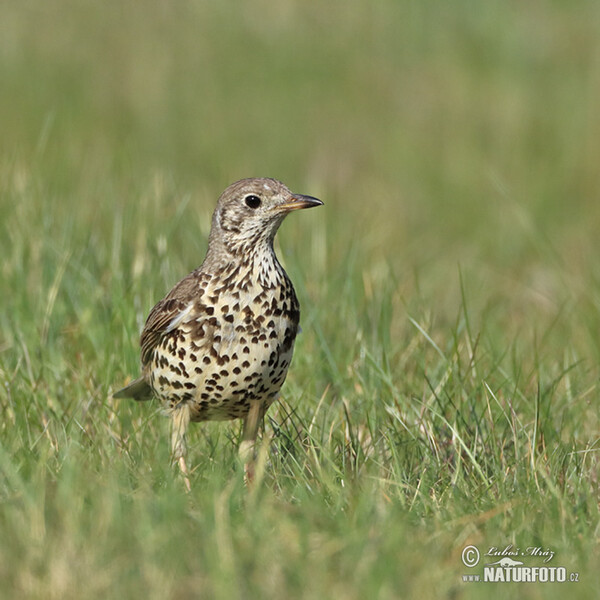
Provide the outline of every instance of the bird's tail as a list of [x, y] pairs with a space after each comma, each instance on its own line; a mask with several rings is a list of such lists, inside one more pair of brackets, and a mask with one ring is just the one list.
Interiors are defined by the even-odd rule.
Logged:
[[152, 391], [149, 385], [143, 376], [135, 380], [125, 387], [119, 390], [113, 394], [113, 398], [132, 398], [138, 401], [146, 401], [152, 399]]

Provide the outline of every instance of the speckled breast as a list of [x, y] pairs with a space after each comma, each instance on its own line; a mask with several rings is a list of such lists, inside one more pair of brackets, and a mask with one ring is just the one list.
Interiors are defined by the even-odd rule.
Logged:
[[299, 307], [292, 285], [284, 275], [283, 283], [274, 289], [251, 286], [215, 292], [202, 290], [195, 302], [189, 319], [165, 335], [154, 350], [149, 371], [150, 385], [167, 410], [175, 408], [181, 402], [189, 402], [192, 421], [227, 420], [247, 416], [251, 401], [261, 400], [266, 408], [274, 401], [285, 379], [292, 356], [299, 319]]

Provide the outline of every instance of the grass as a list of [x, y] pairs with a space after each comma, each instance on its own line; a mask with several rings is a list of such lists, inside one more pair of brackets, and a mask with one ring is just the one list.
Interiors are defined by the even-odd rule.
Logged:
[[[600, 313], [599, 176], [600, 11], [594, 2], [473, 5], [469, 3], [333, 2], [326, 8], [293, 1], [280, 3], [95, 5], [59, 0], [51, 4], [3, 3], [0, 7], [0, 122], [0, 297], [0, 596], [8, 598], [392, 598], [565, 597], [597, 596], [600, 528], [598, 497]], [[154, 405], [112, 400], [110, 393], [138, 371], [138, 334], [150, 307], [203, 257], [214, 200], [229, 182], [252, 174], [274, 176], [325, 201], [325, 208], [289, 217], [279, 234], [278, 251], [302, 301], [302, 332], [281, 401], [268, 412], [263, 439], [260, 482], [250, 493], [245, 489], [236, 454], [240, 423], [193, 426], [190, 435], [191, 494], [169, 463], [168, 424]], [[464, 584], [462, 575], [475, 573], [460, 562], [464, 546], [504, 548], [510, 545], [554, 550], [550, 564], [579, 574], [578, 584]], [[525, 566], [541, 566], [541, 559], [525, 557]]]

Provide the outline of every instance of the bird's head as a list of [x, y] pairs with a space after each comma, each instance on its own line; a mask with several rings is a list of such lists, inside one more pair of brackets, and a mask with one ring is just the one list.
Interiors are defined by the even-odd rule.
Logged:
[[213, 216], [209, 242], [209, 252], [219, 250], [232, 254], [240, 252], [247, 252], [264, 244], [272, 245], [273, 238], [284, 218], [292, 211], [322, 205], [323, 202], [314, 197], [293, 193], [280, 181], [269, 178], [251, 178], [241, 180], [229, 186], [220, 197]]

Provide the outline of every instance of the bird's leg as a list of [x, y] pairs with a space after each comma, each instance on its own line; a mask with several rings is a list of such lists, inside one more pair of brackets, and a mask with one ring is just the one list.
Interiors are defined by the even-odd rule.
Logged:
[[184, 479], [184, 482], [187, 492], [191, 492], [191, 486], [190, 481], [188, 475], [188, 471], [186, 462], [184, 457], [182, 455], [178, 461], [179, 467]]
[[180, 470], [184, 478], [185, 485], [188, 492], [192, 490], [188, 474], [188, 470], [185, 460], [185, 456], [187, 452], [186, 439], [186, 435], [187, 427], [190, 421], [190, 408], [187, 402], [182, 402], [172, 411], [172, 436], [171, 440], [172, 448], [172, 458], [178, 462]]
[[241, 459], [244, 465], [245, 480], [247, 485], [251, 485], [254, 479], [255, 466], [254, 462], [255, 456], [255, 444], [259, 425], [263, 415], [263, 403], [259, 401], [252, 401], [250, 407], [249, 412], [244, 420], [244, 424], [242, 438], [238, 452]]

